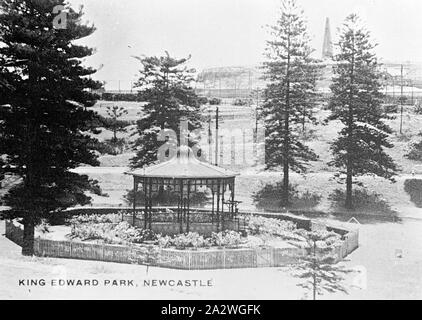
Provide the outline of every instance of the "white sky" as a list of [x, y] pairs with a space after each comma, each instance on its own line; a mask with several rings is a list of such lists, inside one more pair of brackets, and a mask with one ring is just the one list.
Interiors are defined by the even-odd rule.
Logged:
[[[74, 5], [84, 4], [85, 19], [97, 26], [97, 31], [83, 42], [98, 49], [96, 55], [86, 62], [94, 67], [105, 65], [96, 75], [98, 79], [112, 81], [120, 80], [124, 81], [136, 78], [139, 65], [130, 55], [161, 55], [166, 49], [172, 56], [181, 57], [192, 54], [191, 65], [198, 69], [221, 66], [256, 65], [262, 62], [265, 41], [268, 37], [265, 25], [274, 23], [278, 12], [280, 0], [69, 0]], [[378, 45], [377, 52], [381, 59], [397, 61], [422, 61], [422, 0], [298, 0], [308, 20], [309, 32], [313, 39], [313, 45], [319, 57], [322, 47], [325, 17], [330, 17], [333, 40], [335, 42], [337, 28], [349, 13], [359, 13]]]

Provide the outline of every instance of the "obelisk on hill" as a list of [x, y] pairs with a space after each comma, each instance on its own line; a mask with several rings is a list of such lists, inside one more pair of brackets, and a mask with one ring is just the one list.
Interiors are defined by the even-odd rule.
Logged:
[[327, 16], [326, 21], [325, 30], [323, 46], [322, 54], [322, 58], [325, 59], [332, 59], [333, 57], [333, 49], [331, 35], [330, 24], [329, 19]]

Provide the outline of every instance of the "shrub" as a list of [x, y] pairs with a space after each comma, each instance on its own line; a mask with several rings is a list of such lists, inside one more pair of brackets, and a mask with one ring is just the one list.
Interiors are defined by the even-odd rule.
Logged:
[[146, 241], [156, 241], [159, 237], [151, 230], [139, 229], [126, 222], [120, 222], [121, 216], [112, 214], [101, 216], [97, 215], [87, 216], [80, 216], [76, 217], [71, 220], [72, 225], [71, 228], [71, 238], [78, 238], [83, 241], [92, 240], [102, 240], [107, 243], [123, 244], [130, 243], [142, 243]]
[[341, 236], [333, 231], [322, 230], [314, 231], [308, 231], [303, 229], [299, 229], [295, 232], [299, 240], [296, 245], [300, 247], [305, 248], [309, 245], [308, 241], [313, 238], [324, 239], [316, 241], [316, 245], [318, 249], [330, 248], [334, 248], [336, 245], [341, 244]]
[[282, 238], [283, 240], [287, 240], [296, 239], [296, 226], [293, 222], [289, 221], [282, 220], [262, 217], [257, 216], [253, 216], [248, 219], [247, 229], [249, 234], [254, 235], [274, 236]]
[[201, 105], [205, 105], [209, 103], [208, 98], [206, 97], [198, 97], [198, 103]]
[[[390, 206], [386, 200], [382, 199], [381, 195], [374, 192], [370, 192], [364, 188], [354, 188], [352, 196], [352, 202], [355, 210], [362, 211], [369, 213], [378, 214], [386, 214], [391, 215], [396, 213], [392, 210]], [[345, 209], [345, 198], [346, 200], [345, 191], [337, 189], [329, 196], [329, 199], [332, 203], [332, 207], [335, 209]]]
[[411, 200], [418, 208], [422, 208], [422, 180], [418, 179], [407, 179], [404, 184], [404, 189], [406, 193], [410, 195]]
[[189, 232], [191, 233], [176, 235], [171, 241], [171, 245], [173, 245], [178, 249], [195, 248], [208, 247], [210, 246], [210, 242], [202, 236], [197, 233], [195, 233]]
[[280, 199], [284, 189], [283, 182], [278, 182], [275, 184], [267, 184], [260, 190], [253, 194], [252, 198], [257, 207], [260, 208], [272, 210], [277, 210], [283, 208], [308, 209], [316, 207], [320, 202], [322, 197], [318, 194], [307, 191], [301, 194], [296, 190], [296, 186], [289, 185], [289, 200], [287, 204], [281, 199]]
[[410, 160], [418, 161], [422, 161], [422, 141], [419, 142], [410, 144], [410, 151], [404, 156]]
[[386, 113], [397, 113], [398, 111], [398, 105], [396, 104], [388, 104], [383, 106], [385, 114]]
[[130, 225], [129, 223], [125, 222], [120, 222], [120, 223], [111, 228], [109, 233], [103, 235], [104, 240], [110, 240], [110, 242], [113, 242], [113, 239], [117, 238], [118, 239], [128, 243], [141, 243], [144, 241], [143, 234], [141, 230]]
[[112, 224], [106, 223], [99, 223], [95, 224], [87, 223], [81, 224], [72, 224], [71, 231], [71, 239], [78, 238], [83, 241], [92, 240], [96, 240], [105, 239], [106, 234], [108, 234], [112, 228]]
[[92, 147], [93, 150], [97, 151], [102, 155], [107, 155], [105, 154], [113, 155], [114, 152], [115, 154], [115, 148], [111, 145], [109, 143], [97, 141]]
[[108, 146], [105, 148], [109, 149], [107, 154], [113, 155], [117, 155], [122, 154], [127, 147], [127, 144], [126, 139], [122, 138], [115, 138], [117, 139], [112, 138], [104, 141], [104, 144]]
[[150, 241], [154, 241], [158, 240], [158, 235], [153, 231], [149, 229], [142, 229], [140, 233], [141, 241], [141, 242]]
[[220, 247], [233, 248], [237, 248], [241, 243], [241, 237], [240, 233], [233, 231], [228, 231], [230, 230], [218, 233], [213, 233], [211, 239], [212, 243]]
[[47, 219], [41, 219], [41, 221], [39, 225], [37, 227], [37, 231], [44, 234], [50, 232], [50, 224], [49, 224]]
[[125, 149], [127, 145], [126, 139], [122, 138], [118, 138], [116, 139], [112, 138], [106, 140], [102, 142], [98, 141], [92, 146], [92, 149], [98, 152], [102, 155], [118, 155], [122, 153]]
[[169, 236], [160, 236], [159, 234], [158, 238], [158, 242], [157, 242], [159, 247], [166, 248], [170, 247], [172, 244], [172, 238]]
[[142, 97], [141, 97], [136, 93], [109, 93], [105, 92], [101, 94], [101, 100], [110, 101], [126, 101], [131, 102], [142, 101]]
[[213, 233], [210, 238], [206, 238], [201, 235], [192, 232], [184, 234], [176, 235], [172, 237], [168, 236], [158, 236], [157, 245], [164, 248], [174, 247], [182, 250], [188, 248], [208, 248], [212, 246], [215, 246], [231, 248], [237, 248], [241, 243], [241, 237], [240, 233], [233, 231], [223, 231], [225, 232]]
[[221, 105], [222, 101], [221, 99], [217, 98], [210, 98], [212, 99], [208, 99], [210, 100], [208, 101], [210, 105]]
[[415, 105], [414, 113], [415, 112], [417, 114], [422, 114], [422, 104], [419, 100]]
[[99, 223], [117, 223], [121, 222], [121, 212], [115, 214], [99, 215], [101, 214], [84, 215], [80, 215], [72, 217], [69, 221], [72, 224], [79, 224], [90, 223], [94, 224]]
[[245, 106], [247, 105], [249, 101], [244, 99], [235, 99], [235, 101], [233, 103], [234, 106]]

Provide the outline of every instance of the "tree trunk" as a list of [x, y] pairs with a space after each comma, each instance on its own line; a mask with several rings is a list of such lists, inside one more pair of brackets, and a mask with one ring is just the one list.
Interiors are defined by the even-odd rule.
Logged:
[[[346, 167], [347, 167], [346, 190], [346, 196], [345, 207], [349, 210], [353, 208], [352, 197], [353, 170], [352, 168], [353, 164], [351, 157], [353, 150], [351, 145], [351, 141], [353, 137], [353, 125], [354, 121], [353, 112], [353, 100], [354, 102], [353, 93], [354, 76], [355, 68], [355, 56], [353, 51], [352, 58], [351, 62], [350, 81], [349, 103], [348, 110], [349, 114], [348, 115], [348, 124], [347, 122], [348, 130], [347, 153], [347, 162]], [[352, 39], [353, 46], [353, 50], [355, 46], [355, 40], [354, 35]]]
[[283, 169], [284, 173], [283, 180], [283, 192], [282, 199], [285, 206], [289, 206], [289, 162], [290, 140], [289, 124], [290, 118], [289, 120], [290, 106], [290, 57], [290, 31], [289, 29], [288, 42], [287, 64], [286, 79], [287, 79], [286, 83], [286, 87], [287, 85], [285, 104], [286, 102], [284, 117], [284, 142]]
[[313, 254], [314, 258], [313, 265], [313, 299], [315, 302], [317, 294], [317, 289], [316, 272], [316, 267], [317, 269], [316, 260], [316, 240], [314, 240], [313, 245]]
[[349, 166], [347, 170], [346, 187], [346, 198], [345, 205], [346, 209], [353, 209], [352, 194], [352, 171], [350, 167]]
[[27, 256], [33, 256], [34, 254], [34, 240], [35, 228], [35, 224], [32, 218], [30, 217], [25, 217], [23, 221], [24, 227], [23, 238], [22, 251], [22, 255]]
[[287, 206], [289, 203], [289, 164], [288, 160], [284, 160], [283, 186], [283, 190], [282, 199], [285, 206]]

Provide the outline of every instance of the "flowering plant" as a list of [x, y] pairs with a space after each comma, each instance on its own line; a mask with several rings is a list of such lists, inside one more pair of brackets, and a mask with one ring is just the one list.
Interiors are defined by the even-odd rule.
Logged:
[[297, 236], [295, 232], [296, 226], [293, 222], [289, 221], [282, 220], [262, 217], [253, 216], [249, 218], [247, 227], [249, 234], [254, 235], [272, 236], [276, 236], [286, 240], [297, 239]]
[[195, 233], [189, 232], [191, 233], [177, 235], [171, 240], [171, 244], [175, 246], [177, 249], [194, 248], [207, 247], [210, 245], [209, 241], [202, 236], [197, 233]]
[[220, 247], [235, 248], [237, 248], [241, 243], [241, 237], [240, 233], [233, 231], [226, 231], [218, 233], [213, 233], [212, 236], [212, 243]]

